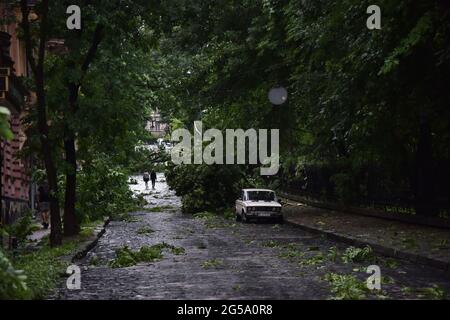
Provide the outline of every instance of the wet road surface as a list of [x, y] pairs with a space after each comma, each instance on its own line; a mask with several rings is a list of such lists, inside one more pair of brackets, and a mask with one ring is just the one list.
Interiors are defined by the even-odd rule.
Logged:
[[[140, 184], [130, 186], [137, 193], [144, 194], [149, 204], [145, 210], [133, 213], [128, 221], [112, 221], [107, 227], [106, 232], [92, 251], [83, 259], [76, 263], [82, 267], [81, 290], [64, 290], [64, 280], [53, 298], [60, 299], [294, 299], [329, 299], [337, 296], [340, 292], [333, 292], [325, 276], [330, 273], [355, 276], [362, 284], [367, 277], [366, 268], [374, 262], [344, 263], [341, 256], [348, 246], [299, 229], [293, 226], [264, 223], [243, 224], [219, 216], [207, 219], [196, 218], [181, 213], [181, 200], [166, 186], [163, 175], [159, 175], [155, 190], [146, 190], [141, 177], [135, 177]], [[450, 276], [441, 270], [377, 256], [376, 260], [382, 271], [382, 292], [365, 292], [365, 297], [372, 299], [397, 299], [438, 298], [442, 292], [450, 289]], [[161, 243], [165, 243], [184, 249], [184, 254], [175, 254], [165, 249], [163, 259], [150, 263], [141, 263], [127, 268], [111, 268], [107, 264], [116, 257], [115, 250], [126, 245], [134, 250]], [[143, 228], [152, 229], [148, 234], [140, 232]]]

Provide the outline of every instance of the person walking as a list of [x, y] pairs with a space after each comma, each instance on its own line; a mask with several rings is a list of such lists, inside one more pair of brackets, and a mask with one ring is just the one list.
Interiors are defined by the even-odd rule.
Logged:
[[157, 177], [156, 172], [152, 169], [150, 176], [152, 183], [152, 187], [153, 191], [155, 189], [155, 185]]
[[148, 183], [150, 179], [149, 173], [147, 172], [145, 172], [143, 176], [143, 179], [145, 183], [145, 187], [147, 191], [148, 188]]
[[48, 229], [49, 225], [50, 217], [49, 211], [50, 213], [50, 201], [49, 186], [47, 183], [43, 183], [38, 189], [39, 195], [39, 210], [41, 215], [42, 223], [44, 229]]

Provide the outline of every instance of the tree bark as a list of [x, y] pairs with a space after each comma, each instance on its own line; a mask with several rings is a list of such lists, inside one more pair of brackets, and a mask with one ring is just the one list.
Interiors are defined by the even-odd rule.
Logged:
[[37, 107], [38, 119], [38, 130], [40, 134], [41, 150], [44, 160], [49, 187], [50, 195], [50, 220], [51, 224], [50, 241], [50, 246], [56, 246], [62, 244], [61, 223], [60, 210], [58, 196], [57, 169], [53, 157], [53, 147], [49, 137], [49, 127], [47, 121], [45, 85], [44, 70], [45, 46], [47, 35], [48, 0], [42, 0], [41, 23], [39, 33], [39, 44], [37, 62], [34, 56], [29, 21], [29, 9], [27, 0], [21, 0], [21, 6], [22, 18], [21, 25], [23, 29], [25, 42], [27, 59], [33, 72], [33, 76], [36, 84]]
[[76, 183], [77, 179], [76, 168], [76, 160], [75, 139], [72, 135], [72, 138], [66, 138], [64, 142], [65, 151], [66, 157], [66, 161], [69, 166], [66, 176], [65, 204], [64, 209], [64, 236], [72, 236], [78, 234], [80, 230], [80, 227], [78, 219], [76, 215]]
[[[76, 141], [76, 134], [69, 124], [66, 124], [65, 129], [64, 145], [66, 161], [68, 169], [66, 173], [66, 185], [64, 211], [64, 236], [72, 236], [78, 234], [80, 230], [80, 226], [76, 214], [76, 192], [77, 170]], [[94, 32], [94, 36], [91, 45], [81, 66], [82, 75], [77, 84], [72, 82], [67, 85], [69, 96], [69, 105], [68, 112], [75, 116], [78, 110], [78, 93], [84, 76], [88, 70], [90, 65], [96, 54], [100, 43], [103, 38], [103, 26], [98, 24]], [[76, 67], [73, 62], [69, 67], [75, 69]]]
[[[80, 226], [76, 214], [76, 192], [77, 170], [77, 164], [75, 140], [75, 134], [68, 124], [65, 127], [64, 146], [67, 166], [66, 177], [65, 203], [64, 210], [64, 236], [72, 236], [78, 234], [80, 230]], [[78, 86], [72, 83], [68, 85], [69, 93], [69, 112], [75, 115], [76, 109], [76, 105], [78, 97]]]

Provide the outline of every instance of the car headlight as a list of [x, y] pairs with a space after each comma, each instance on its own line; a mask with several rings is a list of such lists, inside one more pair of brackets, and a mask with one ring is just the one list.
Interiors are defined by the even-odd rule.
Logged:
[[256, 211], [256, 207], [248, 207], [248, 211]]

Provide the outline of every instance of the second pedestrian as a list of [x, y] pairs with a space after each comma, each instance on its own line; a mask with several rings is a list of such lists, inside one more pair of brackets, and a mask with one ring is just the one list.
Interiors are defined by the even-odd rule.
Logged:
[[156, 172], [152, 169], [150, 176], [152, 183], [152, 187], [153, 191], [155, 189], [155, 185], [157, 177]]

